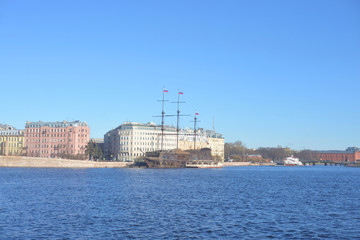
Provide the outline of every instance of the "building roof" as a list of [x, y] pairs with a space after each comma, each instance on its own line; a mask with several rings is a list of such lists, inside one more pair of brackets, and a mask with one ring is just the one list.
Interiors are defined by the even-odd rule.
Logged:
[[[152, 122], [146, 123], [148, 124], [133, 122], [124, 122], [124, 123], [114, 129], [110, 130], [109, 132], [116, 130], [119, 130], [134, 129], [135, 126], [135, 129], [143, 128], [146, 129], [155, 129], [153, 128], [161, 129], [161, 125], [156, 125], [156, 124]], [[176, 128], [172, 126], [164, 125], [164, 130], [169, 131], [176, 131]]]
[[14, 129], [16, 130], [0, 130], [0, 136], [19, 135], [24, 134], [24, 131], [22, 130], [18, 130]]
[[104, 143], [104, 138], [91, 138], [90, 141], [92, 141], [96, 143]]
[[71, 126], [75, 127], [82, 126], [87, 126], [89, 125], [85, 122], [76, 121], [70, 122], [66, 121], [58, 122], [45, 122], [39, 121], [37, 122], [26, 122], [25, 128], [32, 127], [45, 127], [43, 126], [52, 127], [67, 127]]
[[360, 147], [354, 147], [356, 146], [352, 147], [349, 147], [345, 150], [348, 151], [355, 151], [353, 152], [357, 151], [360, 151]]
[[348, 147], [345, 151], [343, 150], [323, 150], [315, 151], [313, 152], [320, 153], [326, 153], [324, 154], [329, 153], [327, 154], [334, 153], [340, 153], [338, 154], [343, 153], [343, 154], [346, 153], [355, 153], [356, 151], [360, 151], [360, 148], [358, 147], [357, 147], [353, 146], [355, 147]]
[[347, 154], [345, 153], [349, 154], [357, 152], [355, 151], [360, 151], [358, 150], [349, 151], [335, 150], [327, 150], [323, 151], [314, 151], [318, 153], [331, 154]]
[[[157, 125], [153, 122], [150, 122], [146, 124], [142, 123], [132, 122], [124, 122], [124, 123], [112, 130], [108, 131], [105, 135], [117, 130], [121, 130], [132, 129], [137, 129], [141, 128], [146, 129], [152, 129], [157, 128], [155, 129], [161, 130], [161, 125]], [[197, 130], [197, 134], [207, 136], [205, 137], [212, 138], [217, 138], [224, 139], [223, 135], [215, 132], [211, 130], [205, 130], [202, 128], [198, 128]], [[185, 133], [193, 134], [193, 129], [185, 128], [187, 129], [179, 129], [180, 131], [180, 135], [182, 135]], [[167, 131], [176, 132], [176, 127], [167, 125], [164, 125], [164, 130]]]
[[16, 130], [16, 128], [10, 125], [6, 124], [0, 124], [0, 130]]
[[212, 130], [207, 130], [205, 131], [207, 136], [207, 137], [212, 138], [219, 138], [224, 139], [224, 136], [223, 135]]

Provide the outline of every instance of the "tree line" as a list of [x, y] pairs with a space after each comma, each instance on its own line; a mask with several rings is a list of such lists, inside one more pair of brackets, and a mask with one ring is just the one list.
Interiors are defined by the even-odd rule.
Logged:
[[85, 155], [89, 157], [87, 158], [90, 160], [102, 160], [103, 158], [103, 154], [102, 150], [97, 143], [91, 140], [90, 140], [86, 146], [85, 149]]
[[[314, 151], [310, 150], [304, 150], [298, 151], [285, 147], [277, 146], [279, 147], [262, 147], [255, 149], [248, 149], [241, 141], [237, 141], [233, 143], [225, 143], [224, 151], [225, 159], [232, 159], [233, 161], [244, 162], [252, 161], [255, 162], [263, 162], [267, 161], [280, 162], [284, 159], [288, 157], [293, 156], [298, 158], [302, 161], [309, 161], [314, 160], [315, 156]], [[261, 157], [258, 156], [261, 155]]]

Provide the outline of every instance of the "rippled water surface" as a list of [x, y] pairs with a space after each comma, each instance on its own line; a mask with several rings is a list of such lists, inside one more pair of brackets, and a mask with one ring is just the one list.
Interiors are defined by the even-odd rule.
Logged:
[[228, 167], [221, 169], [58, 169], [0, 168], [0, 239], [268, 239], [360, 239], [360, 169], [341, 167], [317, 167]]

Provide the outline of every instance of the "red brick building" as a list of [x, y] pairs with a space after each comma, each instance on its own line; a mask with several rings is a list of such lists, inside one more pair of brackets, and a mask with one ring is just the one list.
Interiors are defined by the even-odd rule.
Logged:
[[62, 121], [64, 122], [27, 122], [25, 126], [25, 144], [27, 156], [40, 157], [49, 157], [54, 158], [74, 156], [78, 158], [85, 158], [85, 148], [90, 139], [90, 130], [87, 123], [78, 121], [72, 122]]
[[340, 162], [355, 163], [359, 161], [360, 161], [360, 149], [355, 147], [350, 147], [352, 148], [349, 148], [345, 151], [319, 151], [315, 153], [315, 156], [317, 160], [327, 161], [336, 162]]

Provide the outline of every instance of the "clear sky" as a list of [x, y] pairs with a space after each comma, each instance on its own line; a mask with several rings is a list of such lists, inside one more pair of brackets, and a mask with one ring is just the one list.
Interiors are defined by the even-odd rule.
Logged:
[[[224, 134], [226, 142], [243, 141], [248, 148], [286, 146], [295, 149], [341, 150], [347, 147], [360, 145], [360, 112], [359, 108], [360, 90], [360, 1], [356, 0], [251, 0], [247, 1], [235, 0], [192, 0], [170, 1], [151, 0], [77, 1], [70, 0], [52, 1], [0, 0], [0, 123], [7, 123], [21, 129], [27, 121], [48, 121], [77, 120], [89, 122], [92, 137], [102, 137], [108, 131], [126, 121], [160, 123], [160, 119], [152, 117], [161, 113], [161, 100], [163, 86], [170, 90], [166, 97], [170, 100], [165, 106], [167, 114], [175, 114], [177, 95], [178, 88], [184, 92], [181, 112], [193, 115], [196, 109], [199, 113], [200, 127], [212, 130], [214, 117], [216, 131]], [[180, 127], [192, 127], [192, 117], [181, 118]], [[166, 123], [176, 125], [176, 118], [169, 118]]]

